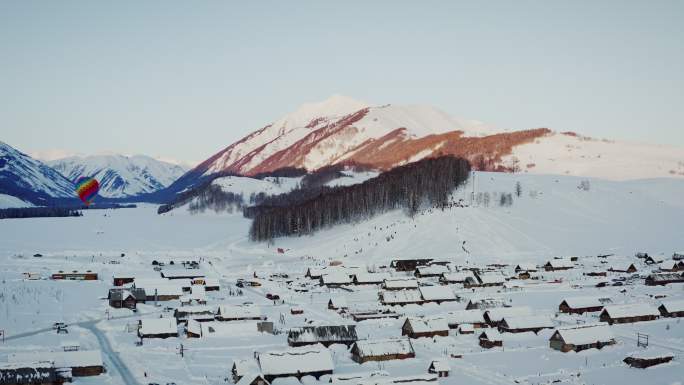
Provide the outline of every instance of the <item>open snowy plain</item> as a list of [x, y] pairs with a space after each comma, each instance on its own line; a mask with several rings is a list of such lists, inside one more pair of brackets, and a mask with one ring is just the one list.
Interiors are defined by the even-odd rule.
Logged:
[[[503, 306], [522, 309], [518, 322], [530, 321], [532, 315], [547, 319], [552, 326], [535, 333], [501, 333], [502, 346], [486, 349], [477, 342], [482, 331], [494, 328], [475, 328], [475, 334], [462, 334], [458, 328], [449, 329], [448, 335], [409, 339], [416, 358], [356, 363], [347, 345], [308, 348], [331, 355], [334, 376], [303, 376], [301, 383], [384, 384], [410, 382], [416, 385], [457, 384], [684, 384], [684, 325], [681, 318], [660, 317], [654, 320], [608, 326], [616, 343], [599, 349], [563, 353], [548, 346], [556, 328], [599, 322], [599, 311], [579, 315], [558, 312], [563, 299], [579, 297], [608, 298], [611, 304], [647, 304], [655, 308], [665, 301], [684, 301], [684, 282], [660, 286], [645, 286], [645, 276], [664, 268], [675, 252], [684, 249], [684, 179], [658, 179], [620, 182], [564, 176], [476, 173], [469, 183], [453, 194], [453, 205], [447, 208], [428, 208], [412, 218], [397, 210], [359, 223], [338, 226], [310, 236], [276, 240], [271, 244], [250, 242], [247, 236], [250, 221], [239, 214], [207, 213], [192, 215], [183, 207], [160, 216], [155, 205], [141, 205], [135, 209], [85, 211], [83, 217], [0, 220], [0, 286], [0, 326], [5, 336], [0, 348], [0, 361], [12, 361], [17, 353], [55, 351], [74, 341], [84, 350], [100, 350], [107, 372], [95, 377], [74, 377], [74, 384], [224, 384], [233, 382], [231, 367], [237, 359], [256, 372], [260, 370], [254, 354], [288, 350], [288, 330], [307, 325], [355, 325], [358, 340], [402, 339], [402, 326], [408, 316], [450, 321], [472, 300], [487, 298]], [[273, 322], [274, 333], [256, 332], [256, 320], [218, 321], [203, 327], [191, 320], [177, 325], [178, 337], [138, 339], [138, 320], [169, 319], [175, 326], [174, 310], [183, 308], [179, 299], [138, 303], [136, 311], [112, 308], [107, 298], [113, 277], [133, 277], [138, 284], [181, 270], [180, 261], [197, 261], [203, 277], [219, 283], [220, 289], [195, 296], [215, 313], [222, 305], [234, 309], [258, 309], [259, 317]], [[439, 276], [417, 278], [420, 288], [435, 287], [440, 294], [458, 299], [397, 306], [383, 304], [378, 295], [384, 284], [328, 286], [304, 275], [312, 268], [338, 280], [369, 272], [384, 273], [386, 278], [413, 278], [414, 271], [402, 272], [390, 267], [392, 259], [429, 258], [445, 263], [447, 274], [477, 269], [506, 277], [502, 285], [466, 288], [462, 283], [441, 284]], [[646, 369], [631, 368], [622, 361], [634, 353], [674, 356], [673, 361]], [[51, 280], [52, 273], [75, 270], [96, 272], [99, 279], [92, 281]], [[541, 267], [556, 257], [575, 257], [568, 270], [546, 271]], [[398, 317], [357, 321], [350, 315], [379, 311], [396, 313]], [[436, 379], [427, 374], [434, 359], [450, 369], [449, 376]], [[305, 372], [313, 365], [306, 359], [292, 360], [292, 373]], [[59, 335], [51, 328], [54, 322], [65, 322], [70, 332]], [[648, 348], [637, 347], [637, 332], [649, 335]], [[513, 204], [501, 206], [499, 202], [500, 193], [513, 193]], [[531, 276], [521, 280], [515, 267], [522, 263]], [[273, 385], [299, 384], [294, 378], [277, 378]], [[329, 309], [329, 301], [344, 302], [345, 311]], [[633, 263], [636, 273], [610, 271]], [[657, 264], [635, 257], [636, 252], [647, 252]], [[182, 279], [151, 287], [185, 286]], [[200, 327], [202, 338], [191, 338], [186, 334]], [[514, 192], [517, 181], [521, 187], [520, 197]], [[357, 378], [343, 381], [338, 374]], [[600, 271], [606, 276], [587, 276]], [[380, 342], [378, 350], [390, 348]]]

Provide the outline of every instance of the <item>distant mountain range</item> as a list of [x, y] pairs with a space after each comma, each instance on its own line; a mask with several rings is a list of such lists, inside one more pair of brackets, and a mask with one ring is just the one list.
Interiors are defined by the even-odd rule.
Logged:
[[330, 165], [350, 165], [381, 171], [429, 157], [452, 155], [468, 159], [476, 170], [516, 172], [580, 176], [618, 180], [663, 177], [684, 178], [684, 149], [665, 145], [651, 145], [590, 138], [571, 132], [555, 132], [546, 128], [512, 131], [497, 130], [478, 121], [456, 118], [430, 106], [371, 105], [343, 96], [334, 96], [321, 102], [304, 104], [296, 110], [233, 143], [190, 170], [143, 156], [102, 156], [74, 157], [42, 163], [14, 149], [3, 143], [0, 168], [3, 183], [0, 193], [34, 204], [43, 204], [52, 198], [72, 197], [72, 181], [81, 175], [93, 176], [101, 182], [101, 196], [113, 199], [133, 201], [168, 202], [178, 194], [222, 176], [262, 176], [285, 170], [314, 171]]
[[182, 167], [140, 155], [136, 156], [108, 155], [81, 157], [73, 157], [44, 163], [0, 141], [0, 208], [14, 207], [62, 205], [76, 205], [80, 203], [76, 197], [74, 182], [80, 176], [95, 177], [100, 183], [100, 200], [125, 199], [130, 201], [144, 195], [156, 192], [166, 187], [183, 174], [186, 170]]
[[48, 205], [64, 199], [72, 199], [76, 204], [73, 182], [49, 166], [15, 149], [4, 142], [0, 142], [0, 193], [3, 197], [0, 201], [3, 206], [17, 206]]
[[187, 170], [180, 166], [160, 161], [144, 155], [127, 156], [119, 155], [96, 155], [83, 157], [73, 157], [47, 162], [51, 166], [69, 179], [74, 181], [81, 176], [88, 176], [97, 179], [100, 184], [100, 196], [112, 198], [126, 198], [154, 192], [166, 187], [183, 175]]

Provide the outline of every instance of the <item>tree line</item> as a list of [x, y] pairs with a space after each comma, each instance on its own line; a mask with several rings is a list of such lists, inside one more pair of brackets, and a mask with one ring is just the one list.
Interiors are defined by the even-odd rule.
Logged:
[[35, 217], [78, 217], [83, 215], [81, 211], [73, 208], [59, 207], [27, 207], [25, 208], [14, 208], [0, 209], [0, 219], [34, 218]]
[[277, 237], [306, 234], [341, 223], [350, 223], [366, 219], [391, 210], [402, 208], [412, 217], [423, 206], [446, 204], [450, 194], [453, 190], [468, 179], [471, 168], [470, 163], [464, 159], [445, 156], [443, 157], [426, 159], [390, 170], [360, 184], [350, 186], [334, 187], [319, 186], [315, 188], [301, 189], [277, 196], [264, 198], [257, 206], [246, 208], [243, 213], [253, 220], [250, 230], [250, 238], [254, 241], [266, 241]]

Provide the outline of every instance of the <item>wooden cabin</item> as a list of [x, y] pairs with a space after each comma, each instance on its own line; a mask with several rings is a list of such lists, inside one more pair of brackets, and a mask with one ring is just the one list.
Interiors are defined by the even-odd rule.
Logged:
[[634, 273], [638, 271], [637, 267], [632, 263], [624, 263], [626, 264], [611, 266], [608, 270], [612, 272], [625, 273]]
[[451, 370], [449, 363], [445, 360], [433, 360], [428, 368], [428, 373], [432, 374], [436, 374], [440, 378], [444, 377], [448, 377]]
[[559, 311], [563, 313], [574, 314], [583, 314], [585, 313], [601, 311], [606, 304], [609, 304], [613, 302], [608, 298], [594, 297], [572, 297], [563, 299], [559, 306]]
[[51, 385], [64, 382], [63, 379], [59, 379], [54, 365], [50, 362], [41, 362], [39, 363], [4, 363], [0, 364], [0, 384], [15, 385]]
[[134, 282], [135, 277], [133, 275], [127, 274], [129, 275], [114, 275], [113, 278], [113, 286], [122, 286], [125, 284]]
[[424, 317], [420, 318], [416, 317], [408, 317], [405, 321], [402, 327], [402, 335], [407, 336], [414, 339], [418, 338], [427, 337], [443, 336], [445, 337], [449, 335], [449, 327], [445, 319], [436, 317], [432, 318]]
[[600, 321], [610, 324], [630, 323], [654, 320], [660, 317], [660, 313], [657, 308], [649, 304], [643, 303], [637, 304], [618, 305], [610, 306], [605, 306], [599, 317]]
[[422, 297], [419, 290], [396, 290], [388, 291], [386, 290], [379, 293], [381, 305], [392, 306], [397, 305], [402, 306], [410, 304], [420, 304], [423, 302]]
[[432, 302], [439, 304], [446, 302], [450, 302], [457, 301], [457, 298], [453, 291], [447, 286], [420, 286], [419, 289], [423, 303], [427, 303]]
[[514, 317], [529, 316], [533, 314], [531, 309], [526, 306], [522, 306], [518, 307], [511, 307], [495, 308], [489, 309], [484, 312], [483, 317], [486, 323], [491, 327], [498, 327], [502, 320], [506, 317]]
[[535, 334], [544, 329], [550, 329], [554, 328], [553, 323], [549, 317], [541, 315], [530, 315], [526, 316], [506, 316], [499, 323], [498, 328], [500, 332], [517, 333], [533, 332]]
[[551, 348], [563, 352], [575, 351], [576, 352], [589, 349], [600, 349], [606, 346], [615, 344], [616, 341], [610, 328], [606, 323], [597, 324], [584, 325], [561, 328], [556, 329], [550, 339], [549, 342]]
[[172, 337], [178, 337], [178, 329], [176, 320], [172, 318], [148, 318], [139, 320], [138, 336], [142, 339], [145, 338], [159, 338], [164, 339]]
[[661, 304], [658, 308], [662, 317], [673, 317], [671, 318], [679, 317], [684, 317], [684, 300], [679, 300], [675, 301], [666, 301]]
[[648, 275], [645, 280], [645, 284], [649, 286], [662, 286], [675, 283], [684, 283], [684, 274], [676, 273], [655, 273]]
[[622, 361], [631, 367], [643, 369], [662, 364], [667, 363], [673, 360], [674, 354], [666, 350], [654, 348], [646, 348], [648, 349], [633, 352]]
[[499, 332], [495, 330], [491, 329], [487, 329], [481, 333], [478, 337], [479, 345], [484, 348], [489, 349], [496, 347], [503, 347], [503, 340]]
[[[8, 354], [8, 362], [12, 364], [19, 364], [27, 362], [48, 362], [53, 363], [58, 378], [60, 373], [65, 370], [70, 371], [70, 376], [77, 377], [81, 377], [96, 376], [104, 373], [104, 364], [100, 350], [81, 350], [77, 351], [36, 351]], [[58, 383], [63, 382], [58, 379]]]
[[265, 380], [272, 382], [275, 378], [288, 377], [295, 377], [299, 379], [306, 376], [312, 376], [319, 380], [321, 376], [332, 374], [334, 369], [334, 365], [330, 351], [324, 347], [319, 345], [317, 346], [306, 346], [289, 349], [285, 351], [276, 351], [272, 352], [256, 353], [258, 363], [262, 374]]
[[574, 268], [574, 264], [572, 260], [567, 258], [559, 258], [557, 259], [552, 259], [547, 262], [542, 267], [547, 271], [560, 271], [572, 269]]
[[415, 269], [414, 273], [414, 277], [421, 278], [440, 277], [442, 274], [449, 273], [449, 269], [443, 265], [429, 265], [427, 266], [420, 266]]
[[220, 305], [216, 315], [216, 320], [223, 321], [233, 321], [256, 320], [266, 319], [266, 317], [262, 316], [261, 310], [258, 306], [252, 305]]
[[122, 308], [135, 309], [138, 301], [132, 292], [128, 290], [117, 290], [111, 289], [108, 295], [109, 305], [114, 308]]
[[415, 357], [415, 352], [409, 339], [383, 339], [381, 340], [359, 340], [352, 346], [351, 350], [352, 359], [359, 364], [370, 361], [382, 361], [406, 359]]

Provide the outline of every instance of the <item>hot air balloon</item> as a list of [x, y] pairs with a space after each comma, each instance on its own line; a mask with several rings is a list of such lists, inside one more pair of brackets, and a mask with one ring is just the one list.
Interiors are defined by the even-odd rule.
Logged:
[[90, 205], [90, 204], [97, 194], [99, 190], [99, 183], [96, 179], [88, 177], [80, 177], [76, 182], [76, 192], [82, 202], [86, 204], [86, 206]]

